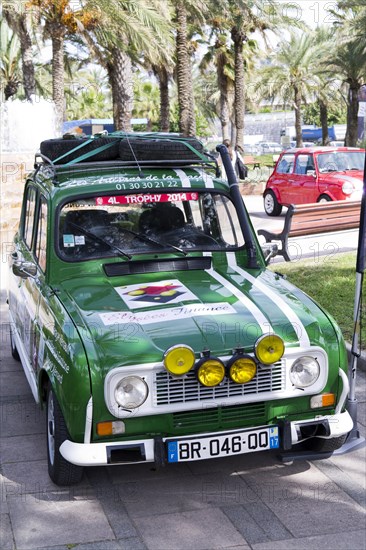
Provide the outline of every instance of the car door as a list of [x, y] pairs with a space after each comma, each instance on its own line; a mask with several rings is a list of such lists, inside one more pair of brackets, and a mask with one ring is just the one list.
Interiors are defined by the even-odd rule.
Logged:
[[303, 204], [316, 202], [317, 196], [317, 188], [313, 155], [305, 153], [300, 153], [296, 155], [294, 172], [291, 178], [291, 185], [289, 189], [290, 202], [293, 204]]
[[12, 257], [12, 273], [10, 277], [9, 302], [11, 318], [14, 325], [11, 329], [16, 331], [19, 344], [18, 349], [26, 375], [34, 396], [38, 401], [38, 396], [36, 380], [36, 373], [39, 351], [39, 343], [38, 310], [40, 299], [40, 295], [45, 283], [47, 236], [46, 228], [47, 224], [47, 202], [45, 197], [41, 196], [33, 184], [29, 183], [25, 193], [23, 211], [19, 234]]
[[293, 177], [293, 172], [295, 156], [294, 153], [284, 153], [277, 164], [276, 168], [269, 181], [270, 183], [270, 187], [275, 191], [278, 201], [282, 204], [291, 204], [291, 188]]

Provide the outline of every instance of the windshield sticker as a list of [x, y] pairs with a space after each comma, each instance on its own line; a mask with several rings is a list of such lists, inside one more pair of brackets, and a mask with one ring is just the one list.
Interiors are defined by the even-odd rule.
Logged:
[[157, 193], [111, 196], [98, 197], [95, 199], [96, 205], [107, 205], [130, 204], [162, 203], [166, 202], [187, 201], [191, 200], [196, 201], [198, 200], [198, 193], [193, 192], [186, 193], [177, 192], [173, 193], [155, 194]]
[[75, 246], [75, 240], [74, 235], [70, 234], [64, 234], [63, 237], [63, 246], [66, 248]]
[[137, 284], [120, 287], [115, 289], [118, 293], [129, 309], [134, 309], [146, 307], [156, 306], [157, 304], [180, 303], [184, 301], [189, 301], [198, 300], [197, 296], [195, 295], [181, 283], [177, 280], [167, 280], [148, 284]]
[[235, 309], [229, 303], [214, 303], [212, 304], [190, 304], [186, 306], [142, 312], [117, 312], [103, 313], [99, 314], [102, 321], [105, 326], [120, 324], [136, 323], [142, 325], [180, 320], [200, 316], [205, 316], [229, 314], [236, 313]]
[[75, 245], [85, 245], [85, 236], [83, 235], [78, 235], [80, 236], [75, 236]]

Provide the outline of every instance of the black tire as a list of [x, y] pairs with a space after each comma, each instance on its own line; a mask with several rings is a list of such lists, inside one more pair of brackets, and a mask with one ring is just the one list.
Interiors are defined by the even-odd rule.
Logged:
[[55, 484], [62, 486], [71, 485], [80, 482], [83, 474], [83, 467], [77, 466], [70, 463], [63, 458], [59, 450], [62, 443], [66, 440], [70, 438], [62, 412], [50, 383], [49, 382], [47, 391], [46, 416], [47, 457], [48, 459], [48, 472], [51, 479]]
[[[112, 137], [95, 138], [96, 139], [74, 152], [69, 154], [55, 164], [65, 164], [97, 148], [110, 143], [114, 144], [110, 147], [89, 157], [81, 162], [114, 160], [118, 158], [119, 144], [119, 140]], [[89, 140], [89, 138], [73, 138], [69, 139], [52, 139], [41, 142], [40, 147], [40, 153], [52, 161], [53, 161]]]
[[327, 195], [323, 194], [319, 196], [317, 200], [318, 203], [330, 202], [333, 200]]
[[333, 452], [338, 449], [343, 445], [347, 438], [347, 434], [331, 439], [314, 438], [304, 441], [302, 445], [304, 449], [322, 453], [328, 453]]
[[275, 195], [273, 191], [271, 190], [267, 190], [264, 194], [263, 199], [264, 197], [264, 209], [267, 215], [270, 216], [278, 216], [281, 214], [282, 210], [282, 205], [279, 204]]
[[159, 139], [124, 139], [120, 141], [119, 151], [120, 159], [124, 161], [135, 161], [135, 156], [138, 161], [165, 161], [163, 160], [176, 161], [178, 165], [183, 162], [184, 164], [201, 160], [198, 155], [183, 143], [186, 142], [201, 154], [204, 152], [203, 144], [195, 138], [182, 138], [182, 142], [175, 138], [170, 140], [162, 138]]
[[11, 354], [12, 356], [16, 361], [20, 361], [20, 357], [14, 341], [12, 330], [11, 328], [10, 330], [10, 340]]

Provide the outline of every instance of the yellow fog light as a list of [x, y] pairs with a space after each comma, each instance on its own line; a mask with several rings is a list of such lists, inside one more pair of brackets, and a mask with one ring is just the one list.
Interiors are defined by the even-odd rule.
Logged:
[[257, 367], [255, 362], [253, 358], [248, 355], [235, 355], [230, 361], [227, 365], [228, 370], [230, 379], [234, 382], [238, 384], [244, 384], [252, 380], [256, 373]]
[[172, 374], [176, 376], [180, 376], [185, 374], [194, 366], [195, 360], [195, 355], [193, 350], [189, 346], [181, 345], [177, 345], [171, 347], [164, 353], [163, 362], [166, 369]]
[[278, 336], [274, 334], [270, 334], [268, 335], [264, 335], [259, 338], [255, 344], [255, 354], [259, 361], [265, 365], [269, 365], [274, 363], [281, 359], [284, 353], [285, 349], [283, 340]]
[[206, 357], [199, 361], [196, 372], [199, 382], [203, 385], [207, 387], [212, 387], [216, 386], [222, 382], [225, 376], [225, 367], [223, 363], [218, 359], [210, 357], [206, 358]]

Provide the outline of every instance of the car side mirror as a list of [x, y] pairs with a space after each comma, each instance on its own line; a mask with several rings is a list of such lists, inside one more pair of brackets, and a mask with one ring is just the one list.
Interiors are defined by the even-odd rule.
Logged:
[[307, 176], [311, 176], [316, 177], [316, 171], [311, 169], [309, 170], [307, 170], [306, 173]]
[[37, 266], [33, 262], [23, 261], [15, 261], [12, 265], [12, 269], [13, 273], [17, 276], [25, 279], [29, 277], [33, 278], [36, 277], [37, 273]]
[[262, 250], [264, 255], [265, 263], [267, 266], [270, 263], [271, 259], [275, 257], [278, 253], [278, 245], [276, 244], [270, 244], [262, 246]]

